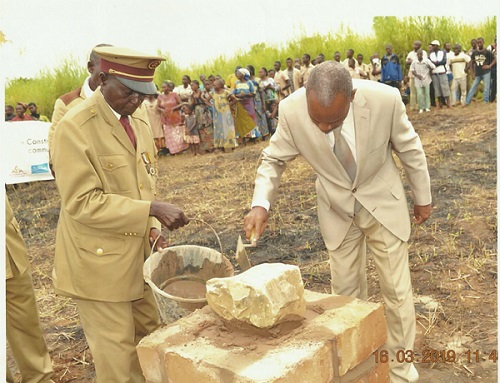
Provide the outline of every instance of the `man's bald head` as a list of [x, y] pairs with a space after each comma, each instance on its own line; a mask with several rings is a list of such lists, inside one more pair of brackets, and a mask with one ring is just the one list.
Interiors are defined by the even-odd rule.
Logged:
[[309, 76], [306, 91], [307, 96], [313, 93], [318, 102], [323, 106], [329, 106], [333, 100], [337, 95], [341, 95], [345, 97], [345, 99], [350, 100], [352, 93], [352, 79], [349, 73], [342, 64], [335, 61], [325, 61], [313, 69]]
[[350, 75], [343, 65], [334, 61], [327, 61], [315, 67], [311, 72], [306, 89], [307, 106], [309, 116], [314, 124], [324, 133], [328, 133], [341, 126], [348, 114], [350, 107], [350, 103], [354, 97], [356, 91], [352, 87], [352, 80]]

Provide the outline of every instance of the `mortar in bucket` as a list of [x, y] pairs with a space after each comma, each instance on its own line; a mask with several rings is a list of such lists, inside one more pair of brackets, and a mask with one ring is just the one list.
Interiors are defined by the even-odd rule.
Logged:
[[207, 303], [205, 282], [214, 277], [228, 277], [234, 275], [234, 270], [230, 261], [220, 252], [209, 248], [192, 245], [181, 245], [167, 248], [160, 252], [155, 252], [145, 261], [143, 271], [145, 280], [152, 289], [159, 309], [162, 322], [167, 324], [189, 314], [195, 310], [204, 307]]

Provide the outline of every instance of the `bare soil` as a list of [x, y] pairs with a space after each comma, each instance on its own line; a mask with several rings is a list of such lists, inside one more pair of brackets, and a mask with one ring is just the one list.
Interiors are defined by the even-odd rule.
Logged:
[[[497, 348], [497, 223], [496, 104], [481, 104], [477, 102], [467, 108], [442, 109], [422, 114], [409, 111], [409, 117], [423, 141], [431, 174], [434, 210], [432, 216], [423, 226], [414, 226], [410, 242], [410, 263], [417, 306], [417, 337], [414, 352], [420, 360], [431, 354], [429, 350], [436, 350], [428, 362], [417, 363], [422, 382], [497, 382], [497, 364], [493, 353]], [[242, 234], [242, 223], [251, 201], [255, 171], [261, 150], [269, 143], [261, 142], [237, 148], [233, 153], [209, 154], [196, 157], [186, 154], [159, 158], [160, 177], [158, 198], [181, 206], [189, 217], [201, 219], [177, 231], [164, 233], [170, 244], [193, 244], [218, 249], [222, 246], [224, 253], [233, 260], [238, 235]], [[53, 362], [56, 382], [92, 382], [95, 375], [91, 355], [81, 328], [75, 306], [71, 299], [55, 295], [51, 282], [56, 227], [59, 213], [60, 201], [55, 183], [50, 181], [19, 185], [17, 189], [8, 185], [7, 192], [21, 226], [29, 251], [40, 316], [45, 336]], [[271, 213], [267, 231], [257, 247], [249, 250], [250, 259], [255, 264], [266, 262], [282, 262], [300, 266], [307, 289], [329, 293], [329, 271], [326, 250], [319, 231], [314, 187], [315, 173], [301, 157], [290, 163], [283, 177], [278, 199]], [[380, 301], [378, 282], [373, 262], [369, 257], [368, 268], [370, 301]], [[216, 230], [220, 243], [210, 228]]]

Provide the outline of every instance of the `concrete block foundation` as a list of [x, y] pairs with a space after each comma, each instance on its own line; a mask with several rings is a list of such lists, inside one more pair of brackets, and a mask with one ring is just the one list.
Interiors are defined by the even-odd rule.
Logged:
[[386, 327], [383, 308], [380, 304], [366, 302], [353, 298], [316, 293], [306, 290], [304, 296], [307, 306], [305, 317], [302, 321], [282, 323], [270, 329], [258, 329], [253, 326], [231, 323], [223, 320], [208, 306], [157, 330], [141, 341], [137, 348], [140, 362], [147, 382], [152, 383], [327, 383], [389, 383], [389, 364], [376, 365], [372, 353], [376, 350], [382, 348], [386, 340]]

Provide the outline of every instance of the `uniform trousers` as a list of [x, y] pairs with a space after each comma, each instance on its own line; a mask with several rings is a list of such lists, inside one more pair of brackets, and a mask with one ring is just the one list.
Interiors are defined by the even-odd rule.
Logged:
[[[14, 263], [10, 260], [13, 277], [6, 280], [6, 335], [8, 343], [19, 370], [21, 374], [23, 383], [45, 383], [52, 382], [51, 378], [53, 370], [50, 357], [43, 336], [40, 326], [30, 269], [25, 270], [21, 275]], [[14, 382], [13, 376], [8, 367], [6, 369], [7, 376], [6, 381], [10, 383]]]
[[[379, 279], [381, 293], [384, 300], [387, 325], [387, 341], [386, 348], [389, 353], [389, 360], [396, 360], [396, 354], [398, 350], [413, 350], [416, 331], [416, 322], [408, 258], [408, 247], [407, 242], [401, 240], [380, 224], [365, 208], [361, 207], [354, 217], [353, 223], [340, 247], [334, 250], [329, 250], [331, 274], [332, 293], [366, 299], [367, 294], [366, 279], [366, 245], [373, 255]], [[390, 363], [390, 383], [418, 382], [418, 373], [412, 363]]]
[[155, 330], [160, 324], [158, 309], [152, 292], [149, 286], [144, 283], [144, 295], [142, 299], [129, 302], [106, 302], [81, 299], [75, 299], [82, 326], [94, 360], [96, 375], [98, 383], [132, 383], [145, 382], [139, 362], [136, 347], [141, 339]]

